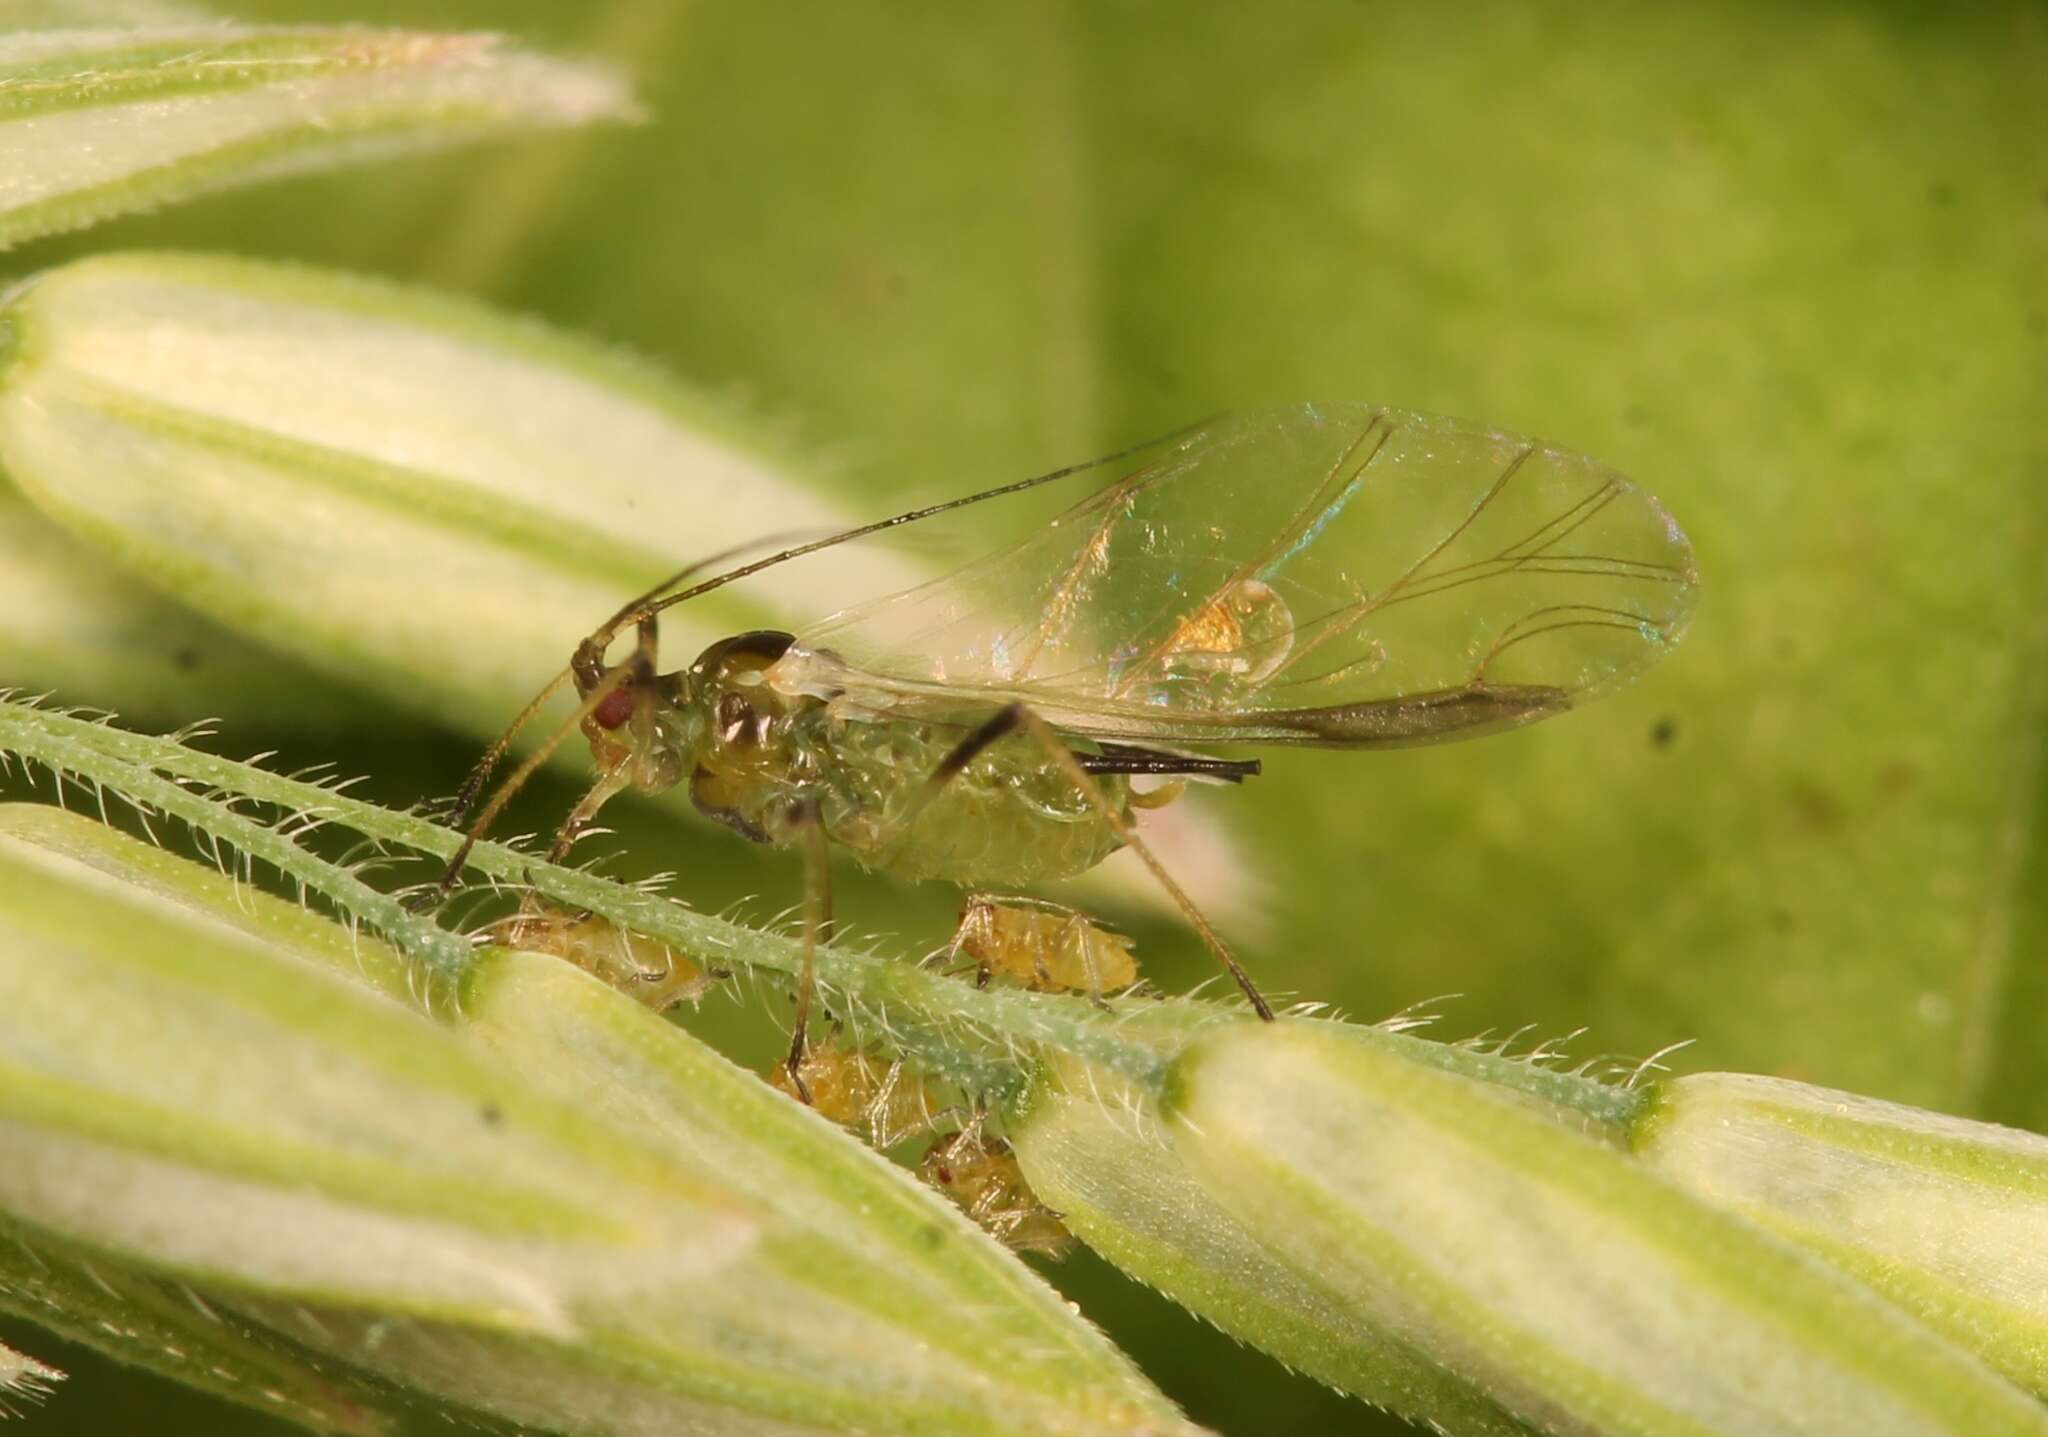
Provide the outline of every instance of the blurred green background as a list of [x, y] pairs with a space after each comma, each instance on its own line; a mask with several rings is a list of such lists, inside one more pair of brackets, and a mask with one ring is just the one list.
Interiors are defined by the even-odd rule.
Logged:
[[[2048, 864], [2040, 844], [2048, 690], [2048, 9], [2038, 5], [1265, 4], [913, 4], [241, 0], [240, 16], [502, 29], [561, 52], [608, 56], [634, 74], [651, 121], [272, 186], [14, 252], [8, 274], [116, 246], [176, 245], [337, 264], [460, 290], [635, 349], [789, 427], [865, 511], [1036, 472], [1231, 406], [1349, 397], [1473, 417], [1586, 451], [1630, 473], [1678, 513], [1698, 547], [1705, 597], [1692, 637], [1638, 687], [1558, 722], [1481, 743], [1371, 757], [1282, 752], [1246, 791], [1203, 795], [1262, 897], [1239, 924], [1261, 981], [1370, 1018], [1446, 992], [1444, 1036], [1532, 1024], [1538, 1036], [1590, 1027], [1578, 1051], [1641, 1054], [1690, 1038], [1675, 1067], [1763, 1071], [2048, 1130]], [[1403, 1431], [1235, 1346], [1086, 1257], [1050, 1273], [1199, 1419], [1232, 1434]], [[363, 701], [316, 734], [225, 711], [226, 749], [335, 760], [399, 801], [453, 788], [474, 740]], [[34, 1337], [27, 1345], [77, 1374], [28, 1432], [257, 1433], [271, 1427]], [[619, 817], [633, 872], [674, 867], [704, 905], [793, 900], [794, 866], [649, 810]], [[840, 904], [854, 926], [937, 942], [958, 897], [848, 878]], [[1171, 988], [1208, 976], [1205, 958], [1167, 922], [1133, 914], [1150, 975]], [[223, 642], [218, 659], [301, 682], [290, 664]], [[695, 1027], [763, 1030], [760, 1014], [711, 1004]], [[567, 785], [533, 794], [534, 816], [565, 807]], [[564, 615], [563, 652], [595, 616]]]

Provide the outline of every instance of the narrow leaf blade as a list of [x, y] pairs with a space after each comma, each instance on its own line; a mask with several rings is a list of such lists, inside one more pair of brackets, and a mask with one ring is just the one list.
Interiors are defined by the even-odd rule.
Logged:
[[205, 27], [19, 31], [0, 37], [0, 247], [208, 191], [393, 153], [524, 130], [579, 124], [630, 113], [622, 84], [606, 70], [534, 56], [489, 36], [343, 27]]

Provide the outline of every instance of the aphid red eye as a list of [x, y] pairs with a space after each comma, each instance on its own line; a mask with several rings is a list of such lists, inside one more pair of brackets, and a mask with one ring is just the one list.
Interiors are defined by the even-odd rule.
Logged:
[[613, 730], [624, 724], [632, 715], [634, 704], [633, 694], [622, 688], [612, 692], [599, 702], [592, 715], [599, 726], [607, 730]]

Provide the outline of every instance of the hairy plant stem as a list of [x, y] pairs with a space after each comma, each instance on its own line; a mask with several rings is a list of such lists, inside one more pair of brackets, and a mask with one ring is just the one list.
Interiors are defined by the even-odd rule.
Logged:
[[[455, 852], [463, 836], [416, 814], [394, 811], [323, 786], [196, 750], [178, 738], [138, 734], [14, 698], [0, 698], [0, 750], [184, 821], [197, 831], [261, 860], [380, 934], [421, 966], [440, 996], [458, 1003], [477, 950], [473, 943], [371, 886], [349, 868], [309, 853], [299, 838], [319, 826], [336, 825], [375, 841], [444, 859]], [[828, 1005], [859, 1035], [885, 1041], [928, 1071], [1001, 1101], [1027, 1086], [1039, 1054], [1056, 1050], [1114, 1071], [1155, 1092], [1173, 1056], [1204, 1027], [1247, 1020], [1238, 1008], [1192, 999], [1125, 998], [1098, 1003], [1082, 996], [975, 986], [915, 964], [841, 945], [820, 947], [816, 971]], [[669, 898], [560, 865], [501, 844], [482, 841], [470, 853], [469, 868], [499, 883], [528, 889], [553, 902], [586, 910], [670, 945], [701, 964], [793, 979], [802, 964], [798, 939], [692, 910]], [[1643, 1104], [1637, 1092], [1493, 1051], [1429, 1041], [1383, 1028], [1332, 1023], [1358, 1040], [1389, 1047], [1414, 1060], [1520, 1091], [1614, 1127], [1626, 1123]], [[268, 824], [236, 810], [250, 801], [281, 811], [285, 821]]]

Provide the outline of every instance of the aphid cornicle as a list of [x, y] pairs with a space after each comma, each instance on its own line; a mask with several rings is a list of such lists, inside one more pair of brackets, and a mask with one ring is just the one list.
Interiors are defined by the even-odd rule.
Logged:
[[[1637, 674], [1679, 637], [1690, 611], [1696, 577], [1687, 539], [1658, 503], [1594, 460], [1479, 426], [1353, 402], [1227, 416], [1130, 451], [782, 549], [690, 584], [698, 564], [631, 601], [579, 645], [568, 671], [583, 699], [574, 720], [589, 737], [601, 776], [561, 829], [556, 857], [614, 793], [686, 785], [696, 807], [753, 841], [803, 849], [809, 875], [808, 942], [826, 928], [826, 852], [836, 847], [879, 872], [1012, 887], [1076, 875], [1127, 844], [1150, 866], [1263, 1018], [1272, 1014], [1257, 988], [1137, 834], [1137, 810], [1172, 796], [1134, 792], [1133, 775], [1243, 780], [1259, 765], [1200, 751], [1218, 743], [1383, 748], [1456, 739], [1539, 721]], [[1019, 539], [928, 582], [846, 608], [799, 632], [750, 631], [712, 645], [680, 672], [656, 671], [657, 615], [709, 591], [823, 548], [970, 509], [1001, 508]], [[800, 984], [791, 1072], [802, 1056], [810, 983]], [[507, 742], [499, 741], [463, 790], [472, 799]], [[631, 629], [638, 642], [623, 663], [608, 659], [613, 638]], [[471, 830], [479, 834], [502, 802], [502, 792]]]

